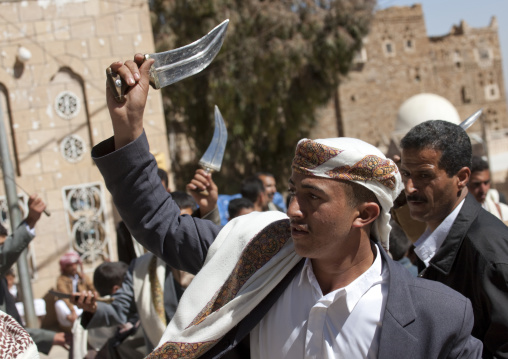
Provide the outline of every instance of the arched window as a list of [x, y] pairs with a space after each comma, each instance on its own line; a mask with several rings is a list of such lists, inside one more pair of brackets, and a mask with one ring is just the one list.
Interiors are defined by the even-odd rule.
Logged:
[[69, 68], [62, 68], [59, 72], [54, 75], [48, 87], [48, 95], [52, 104], [54, 116], [52, 127], [62, 134], [57, 139], [61, 155], [68, 163], [77, 163], [84, 159], [92, 145], [92, 139], [88, 111], [82, 79], [78, 76]]

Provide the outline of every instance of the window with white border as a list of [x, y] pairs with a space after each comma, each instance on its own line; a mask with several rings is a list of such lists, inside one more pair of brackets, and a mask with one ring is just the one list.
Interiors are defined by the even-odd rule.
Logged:
[[79, 99], [77, 95], [70, 91], [63, 91], [57, 95], [55, 101], [55, 105], [54, 103], [56, 113], [63, 119], [69, 120], [77, 116], [80, 110], [81, 105]]
[[81, 161], [83, 157], [86, 152], [86, 145], [79, 135], [69, 135], [64, 138], [60, 144], [60, 150], [62, 155], [68, 162], [75, 163]]
[[109, 259], [110, 248], [110, 242], [106, 234], [106, 228], [107, 218], [105, 208], [105, 200], [103, 186], [100, 182], [63, 187], [62, 194], [66, 214], [68, 234], [71, 242], [71, 246], [79, 253], [83, 259], [90, 263], [94, 263], [102, 259], [104, 260]]
[[489, 84], [484, 87], [485, 100], [490, 101], [498, 100], [500, 97], [500, 93], [499, 88], [497, 84]]

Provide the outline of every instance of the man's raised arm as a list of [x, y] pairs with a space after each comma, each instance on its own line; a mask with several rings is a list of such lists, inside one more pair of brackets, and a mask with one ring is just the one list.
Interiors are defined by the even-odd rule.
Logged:
[[121, 61], [113, 63], [110, 67], [113, 72], [118, 73], [129, 86], [125, 96], [126, 101], [120, 104], [115, 100], [113, 90], [107, 86], [107, 103], [113, 125], [115, 149], [118, 149], [135, 140], [143, 133], [143, 115], [149, 89], [149, 70], [154, 61], [153, 58], [145, 61], [143, 54], [136, 54], [133, 60], [129, 60], [123, 63]]
[[152, 60], [144, 61], [143, 55], [136, 54], [133, 61], [111, 63], [111, 70], [118, 73], [129, 86], [125, 96], [126, 102], [120, 103], [115, 101], [112, 89], [107, 88], [107, 102], [113, 126], [114, 137], [101, 142], [92, 149], [92, 156], [104, 178], [107, 187], [122, 218], [133, 236], [148, 249], [173, 267], [195, 274], [203, 264], [210, 245], [220, 229], [211, 222], [188, 216], [180, 216], [180, 210], [162, 185], [157, 173], [157, 163], [149, 151], [148, 142], [143, 130], [143, 115], [149, 88], [149, 70]]

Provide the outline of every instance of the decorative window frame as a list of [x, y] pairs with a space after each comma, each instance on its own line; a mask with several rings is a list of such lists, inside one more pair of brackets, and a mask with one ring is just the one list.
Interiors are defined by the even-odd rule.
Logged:
[[476, 60], [480, 67], [488, 67], [492, 66], [494, 57], [493, 54], [493, 50], [490, 48], [480, 47], [482, 48], [478, 48], [474, 49], [474, 56]]
[[488, 101], [492, 101], [499, 100], [501, 96], [500, 94], [499, 87], [497, 84], [489, 84], [485, 86], [484, 87], [484, 92], [485, 100]]
[[[63, 158], [67, 161], [71, 163], [76, 163], [81, 161], [84, 157], [85, 153], [87, 153], [87, 148], [86, 144], [80, 136], [75, 134], [66, 136], [61, 142], [60, 145], [60, 151]], [[76, 144], [80, 144], [79, 146]]]
[[[81, 107], [81, 103], [80, 99], [76, 94], [71, 91], [62, 91], [56, 96], [54, 105], [55, 111], [58, 116], [66, 120], [69, 120], [75, 117], [79, 114]], [[69, 111], [69, 107], [71, 107], [73, 111]], [[62, 111], [62, 106], [66, 107]]]
[[62, 187], [62, 195], [66, 217], [66, 224], [71, 248], [75, 249], [81, 256], [83, 260], [93, 264], [98, 261], [100, 256], [103, 260], [110, 259], [111, 245], [107, 231], [107, 222], [105, 193], [102, 182], [91, 183]]

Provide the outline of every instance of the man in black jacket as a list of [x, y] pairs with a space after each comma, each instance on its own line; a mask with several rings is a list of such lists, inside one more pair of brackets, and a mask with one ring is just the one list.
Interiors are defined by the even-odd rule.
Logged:
[[483, 358], [508, 358], [508, 277], [508, 228], [500, 221], [482, 208], [472, 195], [468, 193], [467, 185], [471, 174], [472, 147], [468, 136], [460, 126], [444, 121], [437, 120], [425, 122], [413, 128], [401, 141], [402, 155], [400, 168], [405, 187], [405, 192], [412, 217], [427, 224], [427, 229], [415, 244], [415, 251], [420, 260], [420, 276], [441, 282], [460, 292], [471, 300], [473, 307], [475, 322], [472, 334], [484, 343]]

